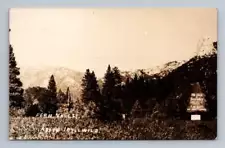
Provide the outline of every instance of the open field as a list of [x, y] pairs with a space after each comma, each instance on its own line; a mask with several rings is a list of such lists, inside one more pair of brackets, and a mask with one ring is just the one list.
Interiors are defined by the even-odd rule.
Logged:
[[91, 119], [81, 119], [77, 120], [73, 118], [51, 118], [29, 117], [22, 118], [21, 116], [16, 118], [12, 117], [9, 122], [9, 139], [14, 140], [12, 139], [41, 140], [92, 140], [140, 140], [167, 140], [172, 139], [176, 140], [181, 139], [187, 140], [208, 139], [208, 140], [216, 138], [217, 132], [216, 126], [217, 124], [216, 120], [212, 121], [171, 121], [167, 120], [165, 121], [154, 119], [145, 118], [139, 119], [131, 119], [124, 121], [104, 124], [97, 120]]

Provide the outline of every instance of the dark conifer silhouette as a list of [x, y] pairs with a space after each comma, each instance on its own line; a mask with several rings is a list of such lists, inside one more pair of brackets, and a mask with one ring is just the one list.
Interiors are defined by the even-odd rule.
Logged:
[[48, 108], [47, 106], [48, 111], [47, 112], [51, 114], [55, 114], [57, 109], [58, 109], [57, 105], [58, 103], [57, 96], [57, 92], [56, 83], [53, 75], [51, 75], [48, 86], [48, 93], [47, 98], [48, 96], [48, 102], [47, 104]]
[[95, 75], [94, 71], [92, 71], [91, 74], [91, 83], [90, 81], [91, 85], [91, 91], [90, 89], [91, 93], [91, 97], [92, 99], [91, 100], [96, 103], [99, 102], [100, 98], [100, 92], [99, 87], [96, 76]]
[[124, 101], [122, 97], [123, 97], [122, 92], [123, 94], [122, 89], [122, 84], [121, 86], [122, 81], [122, 77], [120, 73], [120, 69], [119, 71], [118, 67], [114, 67], [112, 70], [113, 75], [115, 83], [115, 85], [113, 89], [113, 96], [112, 100], [113, 106], [113, 108], [117, 113], [119, 117], [121, 114], [126, 112], [126, 109], [123, 107], [125, 107], [124, 105]]
[[90, 72], [90, 71], [91, 70], [87, 69], [85, 74], [82, 80], [82, 88], [83, 86], [82, 92], [82, 96], [85, 103], [89, 103], [90, 101], [97, 102], [100, 98], [99, 99], [100, 92], [96, 76], [95, 75], [94, 71]]
[[[90, 110], [92, 112], [97, 116], [99, 116], [100, 112], [99, 111], [100, 106], [102, 102], [101, 97], [100, 91], [96, 76], [95, 75], [94, 71], [90, 72], [90, 71], [91, 70], [87, 69], [84, 76], [82, 80], [82, 88], [83, 86], [82, 93], [83, 101], [85, 104]], [[94, 106], [96, 107], [93, 107]]]
[[120, 72], [121, 71], [117, 68], [119, 67], [114, 67], [112, 70], [114, 76], [115, 82], [116, 87], [117, 85], [121, 85], [122, 79]]
[[16, 62], [13, 50], [13, 48], [10, 44], [9, 49], [9, 95], [10, 107], [14, 107], [19, 108], [23, 107], [24, 100], [23, 95], [23, 91], [24, 91], [22, 87], [22, 83], [19, 77], [20, 73], [19, 68], [17, 66], [17, 62]]
[[72, 99], [69, 88], [68, 86], [66, 93], [66, 97], [68, 106], [68, 111], [69, 111], [73, 108], [73, 104]]
[[62, 91], [60, 88], [57, 94], [58, 103], [61, 105], [66, 103], [67, 99], [66, 101], [67, 98], [65, 93], [63, 92]]
[[134, 103], [135, 103], [136, 98], [134, 96], [132, 92], [132, 79], [130, 78], [126, 78], [125, 84], [122, 88], [122, 92], [123, 106], [126, 114], [130, 114], [132, 108]]
[[110, 65], [108, 65], [108, 67], [104, 77], [104, 80], [102, 92], [103, 97], [106, 97], [108, 100], [112, 97], [113, 93], [113, 89], [115, 85], [115, 81], [113, 73]]
[[91, 82], [90, 84], [91, 80], [91, 74], [89, 69], [87, 69], [82, 80], [82, 85], [81, 83], [82, 87], [82, 98], [84, 102], [84, 103], [88, 103], [90, 101], [90, 97], [89, 92], [91, 88]]
[[115, 79], [110, 65], [108, 65], [106, 73], [105, 73], [103, 86], [102, 93], [102, 102], [100, 108], [100, 113], [102, 117], [106, 120], [114, 120], [115, 118], [116, 112], [114, 108], [113, 107], [114, 104], [113, 99], [113, 93], [115, 86]]

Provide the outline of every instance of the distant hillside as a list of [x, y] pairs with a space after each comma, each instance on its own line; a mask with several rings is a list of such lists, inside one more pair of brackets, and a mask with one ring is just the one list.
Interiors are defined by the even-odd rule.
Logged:
[[[165, 98], [169, 96], [175, 97], [181, 96], [183, 90], [191, 84], [189, 83], [199, 82], [203, 86], [203, 90], [208, 92], [215, 91], [216, 81], [216, 77], [217, 52], [215, 48], [217, 48], [216, 44], [210, 44], [207, 42], [202, 44], [195, 56], [189, 60], [185, 61], [172, 61], [154, 68], [138, 69], [134, 71], [120, 71], [123, 78], [123, 81], [125, 81], [127, 77], [133, 78], [135, 74], [139, 75], [141, 74], [147, 76], [144, 78], [151, 78], [152, 76], [156, 76], [161, 79], [160, 82], [160, 86], [154, 86], [154, 89], [160, 92], [160, 98]], [[67, 68], [59, 67], [58, 68], [52, 67], [44, 67], [39, 69], [29, 68], [21, 68], [21, 79], [23, 83], [23, 87], [26, 88], [34, 86], [38, 86], [47, 87], [50, 76], [53, 74], [55, 77], [58, 89], [62, 89], [62, 91], [66, 91], [66, 87], [70, 87], [72, 95], [78, 97], [81, 93], [81, 81], [83, 76], [83, 72], [78, 72]], [[98, 78], [98, 83], [101, 89], [104, 82], [103, 78]]]
[[164, 77], [165, 76], [173, 70], [182, 65], [185, 61], [180, 62], [176, 61], [172, 61], [170, 62], [169, 62], [165, 64], [159, 66], [153, 67], [155, 68], [142, 69], [138, 69], [134, 71], [122, 71], [121, 74], [122, 76], [129, 77], [133, 78], [136, 73], [138, 77], [139, 75], [143, 74], [147, 76], [157, 75], [161, 77]]
[[207, 117], [216, 117], [217, 113], [217, 45], [215, 41], [213, 45], [209, 48], [212, 49], [207, 51], [205, 50], [201, 51], [195, 56], [182, 65], [175, 69], [171, 72], [165, 77], [161, 81], [161, 85], [157, 88], [161, 91], [158, 95], [158, 100], [163, 100], [168, 101], [168, 105], [167, 113], [171, 113], [170, 114], [175, 116], [177, 111], [184, 113], [187, 106], [191, 91], [191, 84], [199, 83], [203, 92], [206, 96], [207, 105], [208, 113]]
[[[30, 68], [21, 68], [21, 74], [20, 76], [23, 83], [23, 86], [26, 90], [26, 88], [36, 86], [47, 87], [50, 76], [53, 74], [55, 78], [57, 86], [57, 89], [60, 89], [65, 92], [68, 86], [69, 88], [70, 86], [70, 90], [73, 96], [80, 96], [81, 92], [81, 81], [83, 77], [83, 73], [66, 68], [62, 67], [50, 67], [34, 68], [28, 67]], [[135, 73], [139, 75], [143, 72], [148, 76], [153, 75], [157, 75], [164, 76], [174, 69], [181, 65], [183, 63], [174, 61], [161, 66], [151, 69], [147, 69], [141, 70], [139, 69], [133, 72], [131, 71], [121, 71], [121, 74], [123, 78], [129, 77], [133, 77]], [[98, 83], [101, 89], [103, 82], [103, 78], [98, 78]]]
[[217, 44], [216, 42], [209, 44], [199, 49], [195, 56], [185, 62], [170, 62], [162, 66], [162, 68], [134, 71], [136, 72], [122, 72], [125, 78], [128, 77], [133, 77], [135, 73], [138, 75], [143, 74], [138, 78], [142, 78], [134, 81], [130, 88], [129, 96], [130, 102], [132, 95], [134, 100], [133, 102], [138, 101], [140, 104], [141, 108], [151, 113], [154, 105], [157, 108], [158, 112], [164, 113], [160, 115], [167, 115], [167, 117], [171, 117], [186, 118], [186, 112], [190, 95], [192, 92], [191, 87], [192, 89], [193, 84], [199, 84], [203, 93], [205, 94], [207, 112], [204, 117], [211, 119], [215, 119], [217, 115]]
[[74, 96], [78, 97], [80, 93], [81, 89], [81, 82], [83, 75], [83, 73], [79, 72], [66, 68], [61, 67], [57, 68], [53, 67], [44, 67], [40, 68], [21, 68], [21, 81], [23, 82], [23, 86], [26, 90], [26, 88], [36, 86], [47, 87], [49, 79], [52, 74], [54, 75], [57, 87], [57, 89], [60, 89], [65, 92], [67, 88], [68, 87], [69, 87], [72, 94]]

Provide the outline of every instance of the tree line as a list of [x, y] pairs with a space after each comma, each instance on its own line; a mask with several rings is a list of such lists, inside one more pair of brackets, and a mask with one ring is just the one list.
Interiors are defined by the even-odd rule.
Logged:
[[[128, 116], [137, 116], [135, 117], [151, 116], [157, 112], [166, 113], [166, 116], [171, 118], [176, 116], [180, 118], [185, 115], [185, 108], [187, 107], [188, 97], [186, 90], [192, 82], [200, 82], [203, 87], [204, 92], [209, 96], [207, 101], [209, 102], [210, 114], [211, 117], [216, 117], [215, 105], [216, 103], [215, 96], [216, 98], [216, 62], [217, 56], [209, 57], [204, 57], [200, 59], [197, 57], [191, 58], [188, 62], [172, 72], [167, 77], [161, 77], [157, 75], [150, 76], [145, 74], [143, 71], [140, 75], [135, 74], [134, 77], [126, 76], [122, 76], [118, 67], [112, 67], [108, 65], [104, 78], [102, 87], [100, 88], [99, 84], [94, 72], [89, 69], [86, 70], [82, 80], [82, 92], [81, 96], [83, 104], [86, 108], [81, 109], [85, 112], [86, 109], [90, 110], [92, 113], [92, 117], [107, 121], [121, 120], [122, 114], [126, 114]], [[9, 94], [10, 108], [25, 108], [25, 116], [34, 116], [38, 113], [47, 113], [55, 115], [63, 104], [67, 104], [67, 110], [70, 111], [71, 109], [78, 108], [79, 104], [75, 104], [70, 94], [69, 87], [65, 93], [60, 90], [58, 92], [54, 76], [50, 76], [49, 83], [47, 88], [41, 87], [35, 87], [29, 88], [24, 91], [22, 87], [22, 83], [19, 78], [20, 73], [15, 58], [11, 44], [9, 47]], [[199, 69], [207, 63], [207, 67], [202, 70]], [[183, 97], [175, 99], [180, 93]], [[217, 50], [217, 44], [213, 43], [214, 46]], [[207, 75], [204, 73], [208, 72]]]

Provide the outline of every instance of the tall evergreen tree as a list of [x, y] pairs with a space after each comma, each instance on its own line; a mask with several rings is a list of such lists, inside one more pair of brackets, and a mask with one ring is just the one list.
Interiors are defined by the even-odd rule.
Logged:
[[109, 64], [104, 78], [104, 82], [102, 91], [103, 103], [104, 107], [101, 107], [100, 111], [104, 114], [104, 118], [107, 120], [115, 120], [119, 118], [120, 118], [119, 115], [118, 111], [120, 110], [121, 100], [117, 100], [116, 97], [116, 87], [115, 87], [117, 82], [116, 81], [115, 77], [114, 70], [112, 70], [110, 65]]
[[59, 94], [63, 94], [62, 90], [60, 88], [58, 92]]
[[126, 113], [130, 113], [131, 110], [136, 100], [136, 99], [132, 93], [132, 82], [131, 78], [126, 78], [125, 87], [124, 85], [123, 94], [123, 99], [124, 105], [126, 112]]
[[87, 103], [91, 101], [95, 102], [99, 100], [100, 91], [99, 88], [96, 76], [95, 75], [94, 71], [90, 72], [90, 71], [91, 70], [87, 69], [85, 74], [82, 80], [82, 84], [83, 88], [82, 94], [84, 102]]
[[70, 91], [69, 87], [67, 87], [66, 96], [68, 105], [71, 101], [71, 98]]
[[68, 111], [70, 111], [72, 109], [73, 105], [73, 104], [70, 92], [69, 87], [68, 87], [66, 92], [66, 96], [68, 105]]
[[121, 85], [122, 79], [120, 72], [121, 71], [117, 68], [119, 67], [114, 67], [112, 71], [114, 76], [115, 82], [116, 87], [117, 85]]
[[19, 77], [20, 73], [19, 69], [20, 70], [17, 66], [17, 62], [16, 62], [13, 50], [13, 48], [10, 44], [9, 49], [9, 98], [10, 104], [9, 102], [10, 107], [14, 107], [19, 108], [23, 107], [24, 100], [23, 95], [23, 91], [24, 91], [22, 87], [22, 83]]
[[83, 85], [82, 93], [83, 101], [90, 112], [94, 113], [95, 115], [99, 114], [98, 110], [99, 106], [101, 103], [101, 97], [99, 88], [96, 76], [95, 75], [94, 71], [90, 72], [90, 71], [91, 70], [87, 69], [85, 74], [82, 80], [82, 87]]
[[96, 117], [99, 117], [100, 116], [100, 112], [99, 111], [100, 107], [102, 104], [102, 98], [100, 92], [100, 90], [97, 79], [95, 75], [94, 71], [92, 71], [91, 76], [91, 91], [90, 89], [91, 95], [91, 100], [94, 102], [91, 104], [89, 104], [90, 110], [94, 113]]
[[112, 70], [115, 83], [115, 85], [113, 89], [113, 98], [114, 106], [113, 106], [118, 114], [119, 115], [120, 115], [125, 112], [124, 106], [125, 102], [125, 99], [122, 98], [122, 77], [120, 73], [120, 69], [119, 71], [118, 67], [114, 67], [113, 70]]
[[113, 89], [115, 85], [115, 81], [113, 71], [112, 73], [111, 67], [109, 64], [108, 67], [104, 77], [104, 82], [103, 86], [102, 95], [108, 99], [110, 99], [112, 97], [113, 93]]
[[91, 85], [91, 98], [93, 99], [90, 99], [96, 103], [99, 101], [100, 97], [100, 91], [97, 79], [95, 75], [94, 71], [92, 71], [91, 76], [91, 83], [90, 81]]
[[60, 88], [57, 94], [57, 98], [58, 102], [62, 105], [62, 104], [66, 103], [67, 99], [66, 101], [67, 97], [66, 99], [66, 94], [63, 92], [62, 91]]
[[56, 83], [53, 75], [51, 75], [48, 86], [48, 103], [47, 105], [48, 113], [55, 114], [57, 109], [58, 109], [57, 104], [58, 103], [57, 98], [57, 92]]
[[90, 85], [91, 79], [91, 74], [89, 69], [87, 69], [82, 80], [82, 98], [84, 103], [88, 103], [90, 100], [90, 94], [89, 94], [91, 87], [91, 83]]
[[51, 95], [52, 98], [56, 98], [57, 93], [56, 90], [57, 92], [56, 83], [53, 75], [51, 75], [48, 86], [48, 90], [50, 91]]

